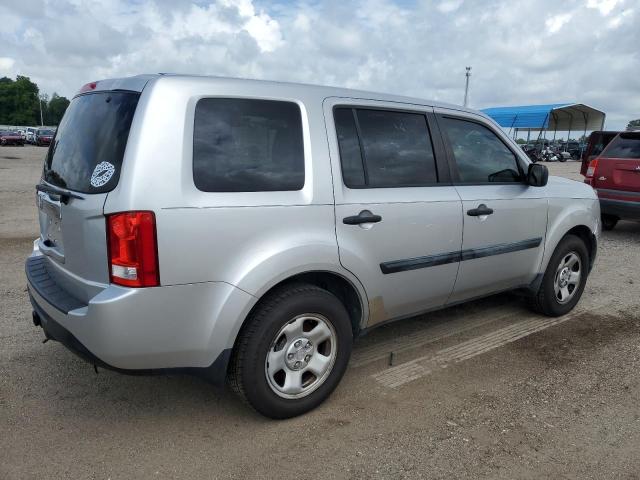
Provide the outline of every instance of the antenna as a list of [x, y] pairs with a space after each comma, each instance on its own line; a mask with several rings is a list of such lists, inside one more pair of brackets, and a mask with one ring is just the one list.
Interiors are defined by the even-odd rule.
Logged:
[[468, 106], [468, 96], [469, 84], [471, 73], [471, 68], [473, 67], [467, 66], [466, 69], [466, 74], [465, 72], [466, 80], [465, 88], [464, 101], [463, 106], [466, 107]]

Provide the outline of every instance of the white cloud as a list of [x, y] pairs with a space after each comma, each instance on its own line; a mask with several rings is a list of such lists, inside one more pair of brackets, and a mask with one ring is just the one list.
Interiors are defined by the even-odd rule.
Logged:
[[618, 128], [640, 115], [639, 85], [640, 10], [628, 2], [610, 0], [573, 2], [568, 5], [556, 0], [492, 0], [464, 3], [460, 0], [338, 0], [271, 3], [264, 0], [194, 0], [32, 0], [40, 3], [27, 11], [11, 10], [0, 24], [0, 75], [29, 75], [46, 92], [71, 96], [80, 85], [95, 79], [152, 72], [177, 72], [262, 78], [353, 87], [404, 94], [456, 103], [462, 103], [465, 65], [472, 65], [471, 92], [472, 106], [579, 101], [607, 111], [607, 127]]
[[459, 9], [463, 2], [463, 0], [445, 0], [440, 2], [437, 7], [440, 12], [444, 13], [448, 13], [453, 12]]
[[545, 22], [546, 27], [550, 33], [557, 33], [561, 29], [563, 25], [567, 24], [572, 18], [572, 13], [564, 13], [566, 14], [561, 14], [548, 18]]
[[621, 0], [587, 0], [587, 7], [590, 8], [598, 9], [602, 15], [607, 15], [615, 8], [617, 4], [621, 3]]
[[14, 64], [15, 66], [15, 61], [13, 58], [9, 57], [0, 57], [0, 75], [5, 76], [9, 76], [13, 74]]

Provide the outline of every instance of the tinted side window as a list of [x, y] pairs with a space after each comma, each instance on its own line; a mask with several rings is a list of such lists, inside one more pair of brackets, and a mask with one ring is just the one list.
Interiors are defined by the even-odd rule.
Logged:
[[496, 135], [489, 129], [477, 123], [446, 117], [442, 117], [442, 126], [447, 137], [452, 150], [459, 174], [461, 183], [517, 182], [522, 180], [516, 157]]
[[362, 109], [355, 110], [357, 123], [354, 119], [352, 109], [341, 108], [335, 110], [335, 115], [344, 181], [347, 186], [352, 188], [365, 187], [372, 188], [422, 186], [437, 183], [437, 175], [434, 155], [430, 136], [425, 115], [382, 110]]
[[243, 192], [300, 190], [304, 184], [304, 156], [301, 115], [299, 107], [295, 103], [282, 101], [239, 99], [206, 98], [198, 101], [195, 112], [193, 155], [193, 175], [196, 188], [210, 192]]

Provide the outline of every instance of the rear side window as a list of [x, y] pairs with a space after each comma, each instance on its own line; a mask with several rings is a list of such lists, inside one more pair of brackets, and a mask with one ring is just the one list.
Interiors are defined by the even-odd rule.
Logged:
[[522, 178], [515, 155], [491, 130], [477, 123], [448, 117], [441, 117], [441, 123], [452, 151], [457, 168], [461, 183], [521, 182]]
[[606, 158], [627, 159], [640, 159], [640, 133], [621, 133], [605, 148], [601, 155], [601, 156]]
[[300, 190], [304, 184], [304, 155], [301, 113], [298, 105], [292, 102], [265, 100], [218, 98], [206, 98], [198, 101], [195, 111], [193, 154], [193, 176], [196, 187], [200, 190], [208, 192], [243, 192]]
[[433, 149], [426, 118], [423, 114], [383, 110], [365, 109], [338, 108], [333, 112], [339, 144], [343, 179], [346, 186], [352, 188], [373, 188], [423, 186], [437, 183], [437, 174]]
[[616, 134], [606, 133], [592, 133], [591, 135], [590, 142], [592, 146], [589, 155], [592, 156], [599, 156], [609, 143], [615, 138]]
[[[117, 184], [131, 124], [140, 94], [131, 92], [98, 92], [75, 97], [69, 105], [58, 128], [45, 160], [43, 176], [45, 181], [57, 186], [84, 193], [103, 193], [113, 190]], [[43, 135], [43, 131], [38, 131], [38, 135]]]

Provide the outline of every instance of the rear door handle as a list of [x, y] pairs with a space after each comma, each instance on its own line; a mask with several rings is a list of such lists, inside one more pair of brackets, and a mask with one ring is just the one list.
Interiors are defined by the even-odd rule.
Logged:
[[366, 223], [376, 223], [381, 221], [383, 217], [374, 214], [368, 210], [362, 210], [358, 215], [345, 217], [343, 220], [343, 223], [349, 225], [356, 225]]
[[490, 215], [494, 213], [493, 209], [489, 208], [484, 204], [480, 204], [477, 208], [471, 209], [467, 211], [467, 215], [472, 216], [479, 216]]

